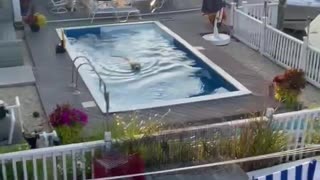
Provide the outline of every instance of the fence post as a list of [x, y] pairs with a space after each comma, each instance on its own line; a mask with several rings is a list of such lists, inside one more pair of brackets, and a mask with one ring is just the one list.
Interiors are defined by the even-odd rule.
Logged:
[[266, 111], [265, 115], [268, 120], [268, 121], [272, 121], [273, 120], [273, 116], [275, 112], [276, 111], [272, 108], [267, 108]]
[[269, 6], [270, 8], [269, 13], [270, 15], [271, 13], [271, 17], [269, 14], [269, 20], [271, 22], [269, 22], [272, 26], [276, 28], [278, 26], [277, 22], [278, 23], [277, 21], [278, 17], [278, 5], [271, 4], [273, 5]]
[[263, 13], [262, 18], [264, 16], [265, 17], [269, 17], [268, 8], [268, 2], [265, 0], [264, 2]]
[[247, 6], [248, 2], [246, 1], [242, 1], [241, 5], [243, 12], [246, 12], [244, 13], [248, 14], [248, 7]]
[[304, 71], [306, 70], [307, 56], [308, 44], [307, 40], [308, 41], [306, 36], [304, 36], [303, 39], [303, 44], [301, 48], [299, 63], [299, 68], [303, 70]]
[[267, 24], [267, 17], [263, 16], [262, 19], [262, 25], [260, 29], [260, 45], [259, 50], [260, 54], [264, 54], [265, 48], [265, 40], [267, 39], [265, 39]]
[[111, 149], [111, 145], [112, 141], [111, 132], [105, 132], [104, 137], [104, 139], [106, 151], [109, 151]]
[[236, 3], [235, 2], [231, 2], [230, 5], [229, 21], [229, 26], [233, 27], [234, 25], [234, 12], [236, 7]]
[[15, 28], [19, 29], [23, 28], [23, 22], [22, 18], [21, 11], [20, 1], [18, 0], [12, 0], [13, 16], [14, 20], [14, 24]]

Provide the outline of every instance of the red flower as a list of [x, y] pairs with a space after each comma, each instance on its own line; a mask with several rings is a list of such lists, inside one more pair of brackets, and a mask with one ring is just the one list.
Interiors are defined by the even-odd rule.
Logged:
[[302, 70], [294, 69], [289, 69], [291, 70], [287, 70], [284, 74], [276, 76], [273, 80], [274, 83], [280, 88], [286, 90], [295, 91], [299, 93], [306, 85], [305, 75], [303, 71]]

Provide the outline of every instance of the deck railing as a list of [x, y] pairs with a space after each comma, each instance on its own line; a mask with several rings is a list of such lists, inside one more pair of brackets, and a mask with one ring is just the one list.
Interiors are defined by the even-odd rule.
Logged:
[[[258, 50], [260, 46], [261, 34], [261, 21], [250, 16], [249, 16], [242, 11], [237, 9], [233, 12], [235, 13], [233, 20], [234, 35], [233, 33], [233, 35], [247, 45], [256, 50]], [[247, 27], [251, 27], [250, 29]]]
[[278, 64], [285, 68], [300, 68], [300, 64], [302, 51], [303, 46], [303, 42], [274, 28], [268, 25], [263, 28], [265, 31], [265, 36], [261, 38], [264, 43], [264, 49], [261, 49], [261, 53], [263, 54]]
[[271, 25], [271, 26], [275, 27], [277, 26], [278, 8], [278, 3], [268, 3], [265, 5], [260, 3], [258, 4], [252, 4], [242, 3], [242, 7], [243, 11], [244, 12], [252, 17], [256, 18], [254, 19], [262, 20], [263, 17], [267, 17], [267, 24]]
[[27, 179], [44, 180], [51, 179], [55, 180], [62, 179], [86, 179], [87, 175], [87, 170], [91, 168], [91, 161], [94, 156], [95, 151], [98, 149], [104, 148], [105, 142], [103, 141], [95, 141], [91, 142], [67, 145], [52, 147], [23, 151], [4, 154], [0, 155], [1, 170], [1, 174], [0, 179], [7, 180], [15, 179], [14, 180], [20, 179], [29, 180]]
[[[320, 50], [316, 48], [309, 44], [306, 38], [302, 41], [291, 36], [279, 30], [268, 24], [268, 17], [261, 17], [257, 18], [245, 12], [243, 7], [238, 8], [238, 9], [234, 7], [232, 13], [229, 14], [233, 16], [233, 36], [235, 37], [245, 44], [254, 49], [259, 51], [262, 55], [264, 55], [274, 62], [283, 67], [287, 69], [294, 68], [298, 68], [304, 70], [307, 81], [320, 89]], [[247, 4], [245, 7], [247, 8]]]
[[[306, 56], [304, 57], [302, 57], [302, 62], [304, 62], [305, 63], [304, 68], [308, 81], [310, 82], [319, 88], [320, 88], [320, 50], [315, 48], [311, 46], [308, 46], [305, 51]], [[305, 43], [306, 45], [306, 42]]]
[[[0, 178], [5, 180], [10, 179], [55, 179], [80, 179], [93, 178], [94, 176], [92, 169], [94, 169], [94, 165], [93, 160], [96, 154], [104, 150], [109, 150], [109, 147], [106, 147], [106, 141], [93, 141], [95, 142], [90, 142], [52, 147], [32, 150], [9, 153], [0, 155]], [[311, 142], [310, 134], [320, 130], [313, 127], [320, 125], [320, 109], [313, 109], [274, 115], [263, 119], [272, 121], [274, 129], [280, 130], [288, 135], [288, 146], [285, 150], [290, 150], [304, 147]], [[175, 130], [163, 132], [160, 136], [166, 135], [167, 137], [177, 137], [181, 138], [181, 134], [185, 135], [190, 134], [206, 135], [213, 133], [214, 129], [221, 128], [237, 128], [257, 120], [258, 119], [244, 119], [221, 123]], [[282, 160], [287, 161], [290, 159], [300, 159], [304, 157], [304, 152], [300, 151], [295, 154], [286, 155]], [[179, 136], [168, 136], [171, 134], [180, 134]]]

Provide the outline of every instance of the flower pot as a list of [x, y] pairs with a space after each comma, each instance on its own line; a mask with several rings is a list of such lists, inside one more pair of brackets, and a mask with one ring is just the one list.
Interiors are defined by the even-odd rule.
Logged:
[[39, 32], [40, 30], [40, 26], [37, 24], [31, 24], [30, 27], [31, 31], [34, 32]]

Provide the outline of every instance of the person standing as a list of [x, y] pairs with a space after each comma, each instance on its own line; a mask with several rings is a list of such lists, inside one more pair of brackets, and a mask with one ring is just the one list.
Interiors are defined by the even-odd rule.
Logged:
[[[208, 19], [211, 24], [214, 25], [214, 23], [216, 16], [217, 12], [218, 12], [225, 6], [225, 2], [222, 0], [203, 0], [202, 7], [201, 12], [202, 10], [203, 15], [208, 16]], [[223, 19], [226, 17], [221, 18]]]

